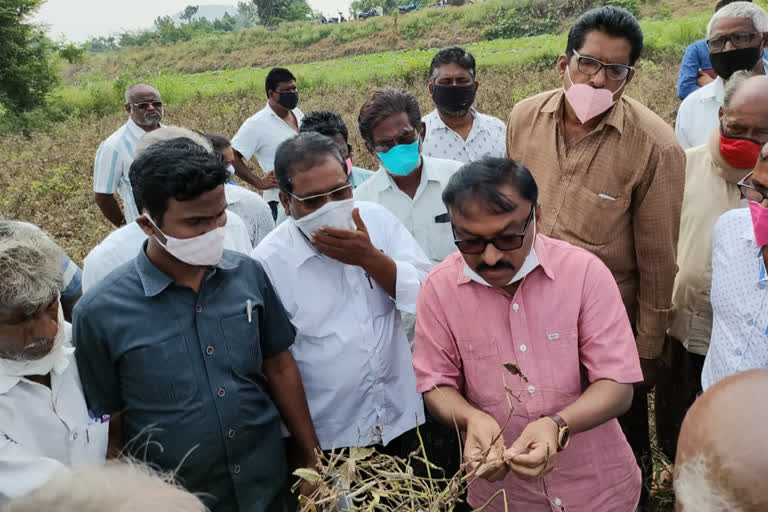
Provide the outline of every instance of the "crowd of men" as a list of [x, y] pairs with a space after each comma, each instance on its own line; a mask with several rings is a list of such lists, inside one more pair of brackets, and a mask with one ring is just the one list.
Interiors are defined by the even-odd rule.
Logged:
[[[471, 473], [466, 509], [583, 512], [644, 510], [653, 471], [649, 430], [649, 392], [655, 389], [656, 431], [660, 448], [674, 461], [679, 510], [702, 512], [767, 510], [768, 454], [763, 447], [768, 385], [768, 150], [768, 13], [753, 3], [721, 1], [707, 28], [706, 48], [715, 79], [683, 101], [674, 130], [650, 109], [625, 95], [644, 47], [641, 27], [627, 10], [609, 6], [589, 10], [574, 23], [556, 67], [563, 85], [516, 104], [506, 124], [471, 107], [479, 87], [475, 59], [459, 47], [440, 50], [431, 63], [427, 87], [436, 108], [424, 116], [414, 96], [391, 87], [372, 92], [360, 107], [357, 128], [378, 170], [355, 168], [347, 127], [338, 112], [300, 112], [296, 78], [286, 68], [271, 69], [266, 78], [267, 105], [245, 121], [233, 139], [162, 124], [165, 111], [159, 91], [143, 82], [126, 90], [127, 122], [99, 146], [94, 165], [94, 201], [116, 229], [86, 256], [82, 273], [47, 234], [29, 223], [0, 219], [0, 496], [10, 511], [116, 509], [123, 503], [154, 503], [158, 510], [272, 512], [296, 509], [291, 470], [315, 466], [322, 451], [369, 446], [404, 459], [420, 444], [444, 470]], [[127, 455], [154, 468], [118, 461], [103, 460]], [[463, 460], [458, 460], [455, 427], [462, 432]], [[304, 480], [297, 492], [310, 495], [314, 484]]]

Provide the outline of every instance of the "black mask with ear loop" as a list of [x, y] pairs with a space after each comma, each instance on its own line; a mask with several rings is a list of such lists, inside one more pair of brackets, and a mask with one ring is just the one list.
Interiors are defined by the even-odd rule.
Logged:
[[297, 90], [292, 92], [282, 92], [278, 93], [279, 97], [278, 103], [285, 108], [289, 110], [293, 110], [297, 107], [299, 98]]
[[744, 70], [748, 71], [753, 69], [755, 65], [762, 56], [761, 46], [754, 47], [740, 48], [725, 52], [711, 53], [710, 58], [714, 71], [724, 80], [729, 80], [734, 73], [738, 71]]

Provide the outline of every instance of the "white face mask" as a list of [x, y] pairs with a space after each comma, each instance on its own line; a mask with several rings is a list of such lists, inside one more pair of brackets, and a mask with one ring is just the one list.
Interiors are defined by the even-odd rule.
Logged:
[[161, 246], [170, 254], [179, 260], [190, 265], [199, 266], [210, 266], [218, 264], [222, 257], [224, 240], [226, 235], [226, 225], [212, 230], [200, 236], [184, 239], [180, 239], [168, 236], [159, 229], [148, 213], [143, 214], [149, 221], [166, 239], [165, 245], [155, 235], [154, 237]]
[[70, 356], [76, 349], [70, 345], [71, 335], [71, 326], [65, 321], [61, 305], [59, 305], [58, 318], [58, 329], [50, 352], [38, 360], [13, 360], [0, 358], [0, 376], [23, 377], [37, 375], [46, 375], [52, 372], [59, 374], [63, 373], [68, 367], [70, 363]]
[[[533, 246], [532, 246], [522, 265], [506, 286], [508, 286], [523, 279], [539, 265], [539, 262]], [[492, 287], [492, 285], [487, 282], [478, 274], [465, 263], [463, 273], [473, 281], [488, 287]], [[533, 228], [533, 239], [535, 244], [536, 230], [536, 220], [534, 215], [532, 220]]]
[[336, 228], [352, 230], [357, 229], [351, 214], [355, 206], [354, 199], [346, 199], [348, 200], [333, 201], [327, 202], [319, 209], [299, 219], [293, 219], [294, 224], [298, 227], [307, 238], [315, 231], [324, 226]]

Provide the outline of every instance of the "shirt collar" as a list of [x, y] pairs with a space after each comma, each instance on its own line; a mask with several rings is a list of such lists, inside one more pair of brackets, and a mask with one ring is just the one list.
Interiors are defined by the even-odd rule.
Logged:
[[293, 255], [295, 259], [295, 263], [297, 268], [313, 257], [319, 257], [320, 253], [312, 247], [304, 234], [296, 225], [291, 217], [285, 221], [286, 226], [294, 243], [292, 249]]
[[22, 380], [22, 377], [14, 376], [0, 376], [0, 395], [8, 393], [12, 389]]
[[[446, 125], [438, 113], [437, 108], [427, 115], [433, 118], [436, 126], [432, 129], [441, 130], [454, 131]], [[470, 107], [470, 112], [473, 118], [473, 124], [472, 128], [473, 130], [477, 127], [478, 130], [486, 130], [486, 127], [480, 123], [478, 123], [479, 119], [477, 113], [474, 107]]]
[[[624, 123], [624, 106], [625, 102], [623, 96], [613, 105], [596, 129], [599, 130], [605, 125], [609, 125], [615, 128], [621, 134], [623, 133]], [[562, 115], [565, 98], [564, 90], [561, 88], [545, 103], [541, 110], [542, 113], [549, 113], [555, 115]]]
[[[544, 272], [547, 277], [554, 280], [555, 276], [551, 262], [547, 251], [548, 247], [548, 241], [541, 235], [537, 233], [534, 248], [539, 262], [539, 266]], [[461, 253], [457, 254], [458, 260], [457, 265], [458, 271], [457, 284], [461, 285], [472, 281], [470, 278], [464, 274], [463, 269], [465, 263]]]
[[[373, 180], [373, 184], [376, 192], [381, 192], [388, 189], [398, 189], [398, 187], [391, 175], [386, 170], [381, 164], [378, 169], [369, 180]], [[432, 181], [440, 183], [439, 177], [435, 174], [431, 160], [432, 159], [421, 154], [422, 166], [422, 173], [419, 187], [427, 181]]]
[[138, 125], [134, 122], [132, 118], [130, 118], [126, 124], [128, 131], [138, 139], [140, 139], [147, 133]]

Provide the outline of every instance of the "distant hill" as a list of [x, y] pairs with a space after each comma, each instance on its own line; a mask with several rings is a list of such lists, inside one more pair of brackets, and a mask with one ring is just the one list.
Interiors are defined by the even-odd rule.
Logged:
[[[199, 9], [196, 18], [205, 18], [211, 21], [222, 18], [227, 13], [234, 17], [237, 12], [236, 6], [230, 5], [199, 5]], [[180, 16], [182, 11], [171, 16], [173, 21], [178, 24], [182, 22]], [[192, 1], [189, 5], [195, 5]]]

